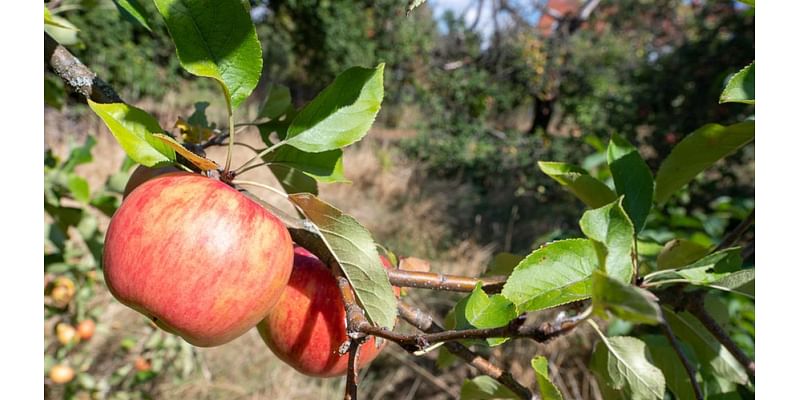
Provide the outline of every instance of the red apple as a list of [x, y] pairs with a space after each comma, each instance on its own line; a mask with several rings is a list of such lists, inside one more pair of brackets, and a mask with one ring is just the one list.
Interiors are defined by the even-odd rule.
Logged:
[[[275, 307], [258, 326], [258, 330], [265, 343], [279, 358], [303, 374], [319, 377], [330, 377], [344, 375], [347, 369], [348, 355], [340, 356], [338, 352], [340, 345], [347, 340], [344, 304], [335, 278], [329, 268], [315, 256], [302, 247], [295, 247], [294, 256], [294, 265], [288, 286], [284, 291]], [[358, 367], [361, 368], [373, 360], [385, 345], [385, 340], [380, 347], [376, 346], [375, 337], [370, 337], [359, 349]], [[392, 268], [388, 260], [382, 257], [386, 269]], [[394, 294], [399, 295], [397, 287]]]
[[145, 315], [166, 331], [180, 335], [191, 344], [202, 347], [215, 346], [231, 341], [253, 327], [266, 316], [285, 287], [291, 273], [293, 254], [291, 238], [284, 224], [261, 206], [221, 181], [190, 173], [180, 172], [158, 176], [144, 183], [131, 193], [112, 217], [106, 236], [103, 259], [105, 280], [112, 294], [121, 302]]

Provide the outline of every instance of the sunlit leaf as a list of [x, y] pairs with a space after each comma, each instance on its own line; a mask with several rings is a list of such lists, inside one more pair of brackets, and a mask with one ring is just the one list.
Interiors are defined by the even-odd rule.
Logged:
[[78, 29], [74, 27], [74, 25], [69, 24], [65, 24], [56, 19], [56, 18], [48, 8], [44, 6], [44, 21], [45, 25], [49, 25], [54, 27], [77, 31]]
[[550, 379], [548, 371], [548, 360], [543, 356], [537, 356], [532, 359], [531, 363], [536, 375], [536, 379], [539, 389], [541, 400], [562, 400], [563, 398], [561, 393], [557, 387], [553, 383]]
[[83, 203], [88, 203], [90, 198], [90, 190], [88, 182], [83, 178], [79, 176], [74, 174], [70, 174], [67, 179], [67, 186], [73, 198]]
[[310, 194], [293, 194], [288, 197], [299, 208], [318, 231], [339, 266], [353, 288], [357, 298], [368, 319], [377, 326], [391, 328], [395, 325], [397, 302], [370, 233], [353, 218]]
[[653, 363], [652, 358], [644, 342], [637, 338], [624, 336], [607, 337], [598, 330], [601, 340], [597, 342], [590, 363], [590, 368], [600, 382], [613, 392], [615, 397], [633, 400], [663, 399], [666, 391], [666, 385], [664, 375]]
[[601, 244], [604, 248], [603, 254], [597, 254], [605, 270], [609, 276], [624, 282], [630, 282], [633, 275], [632, 253], [634, 241], [634, 230], [632, 222], [623, 209], [620, 200], [599, 208], [585, 212], [579, 222], [581, 229], [588, 238]]
[[739, 71], [731, 77], [721, 95], [719, 102], [722, 103], [733, 102], [751, 104], [755, 104], [755, 60], [753, 62]]
[[361, 139], [371, 127], [380, 108], [383, 97], [383, 79], [384, 63], [374, 68], [353, 67], [340, 74], [334, 81], [296, 115], [288, 129], [286, 140], [289, 145], [308, 152], [321, 152], [345, 147]]
[[[490, 296], [486, 294], [479, 283], [472, 292], [468, 298], [465, 307], [465, 315], [470, 324], [477, 328], [492, 328], [506, 325], [518, 315], [515, 305], [502, 295], [496, 295]], [[508, 340], [504, 338], [488, 338], [489, 345], [498, 345]]]
[[660, 166], [656, 178], [655, 201], [662, 204], [676, 191], [691, 181], [695, 176], [721, 159], [731, 154], [754, 139], [755, 133], [755, 121], [746, 121], [735, 125], [725, 126], [714, 124], [705, 125], [687, 136], [677, 144]]
[[159, 125], [157, 120], [147, 113], [135, 107], [122, 103], [96, 103], [89, 99], [87, 101], [90, 107], [104, 122], [128, 156], [135, 161], [146, 166], [151, 167], [161, 164], [170, 163], [176, 160], [175, 151], [167, 145], [154, 137], [154, 134], [163, 132]]
[[538, 310], [584, 299], [591, 296], [591, 274], [599, 265], [596, 252], [591, 241], [586, 239], [568, 239], [548, 244], [534, 251], [517, 266], [509, 277], [501, 293], [505, 297], [516, 304], [519, 312]]
[[565, 187], [577, 197], [585, 204], [591, 208], [597, 208], [614, 201], [617, 197], [613, 191], [606, 185], [590, 175], [587, 171], [577, 166], [570, 164], [558, 162], [548, 162], [540, 161], [538, 164], [540, 170]]
[[176, 46], [178, 57], [182, 66], [189, 72], [198, 76], [213, 78], [221, 84], [227, 100], [231, 108], [235, 109], [249, 96], [258, 83], [262, 70], [262, 50], [251, 17], [240, 0], [155, 0], [156, 7], [164, 19], [170, 34]]
[[71, 46], [80, 43], [78, 35], [79, 31], [77, 27], [66, 19], [60, 16], [51, 14], [49, 18], [50, 23], [44, 23], [44, 31], [52, 37], [58, 43], [65, 46]]

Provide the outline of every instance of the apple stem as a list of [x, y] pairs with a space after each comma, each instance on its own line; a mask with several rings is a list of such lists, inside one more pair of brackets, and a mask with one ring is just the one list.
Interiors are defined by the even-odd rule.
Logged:
[[232, 158], [233, 148], [235, 141], [235, 133], [234, 116], [232, 107], [229, 101], [227, 103], [228, 119], [229, 141], [225, 166], [224, 168], [224, 172], [227, 173], [231, 170], [230, 169]]
[[266, 155], [278, 148], [286, 143], [285, 141], [281, 141], [273, 145], [260, 152], [255, 156], [248, 160], [234, 171], [239, 173], [251, 165], [258, 160], [263, 158]]

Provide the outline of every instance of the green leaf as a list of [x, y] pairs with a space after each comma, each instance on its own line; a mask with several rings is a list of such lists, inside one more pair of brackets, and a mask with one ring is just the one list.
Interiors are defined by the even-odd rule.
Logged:
[[751, 104], [755, 104], [755, 61], [739, 71], [730, 78], [720, 97], [719, 103], [733, 102]]
[[591, 208], [597, 208], [614, 201], [617, 197], [611, 189], [603, 183], [590, 175], [587, 171], [577, 166], [570, 164], [558, 162], [548, 162], [540, 161], [538, 164], [540, 170], [560, 184], [564, 186], [584, 203]]
[[174, 162], [176, 158], [174, 150], [153, 136], [153, 134], [163, 132], [156, 119], [144, 111], [132, 106], [122, 103], [96, 103], [87, 98], [88, 105], [104, 122], [128, 156], [135, 161], [148, 167], [158, 166], [162, 164]]
[[249, 96], [258, 83], [262, 70], [262, 49], [249, 14], [239, 0], [154, 0], [159, 12], [163, 16], [170, 34], [176, 46], [178, 57], [183, 67], [192, 74], [217, 80], [222, 86], [230, 109], [235, 109]]
[[49, 25], [54, 27], [66, 29], [71, 30], [78, 30], [73, 25], [69, 24], [63, 24], [59, 22], [49, 9], [45, 5], [44, 10], [44, 21], [45, 25]]
[[624, 196], [622, 204], [625, 210], [632, 221], [636, 232], [642, 231], [653, 202], [653, 179], [651, 171], [634, 146], [622, 137], [614, 134], [611, 139], [607, 152], [607, 160], [611, 171], [617, 195]]
[[45, 210], [55, 221], [56, 225], [60, 228], [62, 232], [67, 232], [69, 227], [78, 225], [83, 217], [83, 210], [79, 208], [69, 207], [58, 207], [45, 204]]
[[368, 319], [377, 326], [391, 329], [395, 325], [397, 302], [373, 240], [369, 232], [353, 218], [310, 194], [290, 194], [290, 201], [300, 208], [319, 233], [332, 255], [352, 286], [359, 302], [363, 308]]
[[536, 379], [539, 389], [541, 400], [562, 400], [563, 398], [561, 393], [557, 387], [552, 382], [549, 377], [548, 368], [548, 360], [543, 356], [537, 356], [532, 359], [531, 363], [536, 375]]
[[83, 178], [79, 176], [74, 174], [70, 174], [67, 179], [67, 187], [70, 191], [73, 198], [83, 203], [88, 203], [90, 196], [90, 190], [88, 182]]
[[[648, 349], [652, 355], [654, 364], [661, 370], [665, 378], [667, 388], [680, 400], [696, 400], [689, 376], [678, 355], [665, 336], [659, 335], [645, 335], [641, 337], [647, 345]], [[679, 341], [679, 345], [683, 353], [697, 372], [699, 364], [696, 360], [693, 350]]]
[[664, 308], [664, 316], [677, 336], [692, 347], [702, 368], [721, 378], [740, 384], [745, 384], [748, 380], [748, 375], [744, 369], [727, 349], [719, 343], [709, 331], [704, 328], [700, 321], [690, 314], [686, 312], [677, 313], [668, 308]]
[[338, 182], [350, 182], [344, 177], [343, 170], [343, 155], [342, 150], [338, 149], [317, 153], [310, 153], [299, 150], [293, 147], [284, 145], [278, 148], [274, 151], [264, 156], [263, 160], [271, 165], [281, 165], [304, 172], [318, 181], [327, 183]]
[[75, 167], [83, 164], [90, 163], [93, 159], [91, 152], [96, 143], [94, 136], [87, 136], [86, 140], [83, 145], [71, 147], [70, 153], [67, 159], [64, 163], [61, 169], [65, 172], [70, 172], [74, 171]]
[[519, 400], [519, 397], [509, 389], [494, 379], [488, 376], [482, 375], [464, 382], [461, 388], [460, 397], [461, 400], [485, 400], [504, 399]]
[[526, 257], [506, 252], [500, 252], [490, 262], [485, 273], [482, 275], [487, 276], [507, 276], [511, 274], [513, 269]]
[[663, 399], [666, 390], [664, 374], [652, 363], [652, 358], [643, 341], [634, 337], [620, 336], [607, 338], [596, 328], [602, 340], [596, 344], [590, 363], [590, 368], [602, 385], [606, 385], [608, 390], [614, 392], [616, 398], [622, 398], [630, 400]]
[[655, 202], [663, 203], [676, 191], [688, 183], [698, 174], [719, 160], [731, 154], [754, 139], [755, 133], [755, 121], [746, 121], [735, 125], [725, 126], [714, 124], [708, 124], [693, 132], [678, 143], [660, 166], [656, 178]]
[[78, 37], [79, 31], [77, 27], [66, 19], [57, 15], [50, 15], [50, 23], [44, 23], [44, 31], [52, 37], [57, 42], [62, 45], [67, 46], [75, 45], [81, 42]]
[[752, 6], [750, 7], [755, 7], [755, 0], [737, 0], [740, 2]]
[[384, 63], [374, 68], [366, 68], [356, 67], [348, 69], [337, 77], [332, 84], [325, 89], [299, 112], [290, 125], [287, 134], [286, 143], [308, 152], [321, 152], [345, 147], [361, 139], [370, 128], [380, 108], [383, 97], [383, 79]]
[[594, 241], [601, 243], [606, 248], [598, 256], [605, 270], [609, 276], [624, 282], [630, 282], [633, 275], [633, 266], [631, 257], [634, 241], [634, 230], [632, 222], [623, 209], [621, 203], [625, 200], [621, 199], [600, 208], [585, 212], [579, 222], [581, 229], [586, 236]]
[[505, 297], [516, 304], [519, 312], [534, 311], [584, 299], [591, 296], [591, 273], [598, 268], [599, 263], [594, 247], [588, 239], [569, 239], [550, 243], [534, 251], [519, 264], [509, 277], [501, 293]]
[[631, 322], [656, 325], [663, 321], [662, 314], [655, 295], [648, 291], [617, 280], [611, 277], [598, 270], [593, 273], [592, 290], [592, 303], [594, 312], [603, 317], [607, 317], [606, 311], [617, 317]]
[[707, 285], [717, 281], [727, 276], [732, 272], [740, 270], [742, 263], [741, 252], [741, 248], [736, 247], [723, 250], [713, 253], [689, 265], [679, 269], [655, 272], [645, 277], [645, 280], [654, 282], [678, 279], [682, 279], [689, 283], [697, 285]]
[[[499, 295], [488, 296], [479, 283], [475, 288], [467, 299], [464, 311], [465, 316], [468, 322], [473, 326], [477, 328], [492, 328], [504, 326], [518, 316], [515, 305], [503, 296]], [[507, 338], [490, 338], [486, 340], [492, 346], [498, 345], [508, 340]]]
[[755, 268], [749, 268], [732, 273], [709, 284], [706, 286], [721, 290], [728, 291], [746, 296], [755, 299]]
[[703, 257], [709, 251], [706, 247], [689, 240], [681, 239], [673, 239], [666, 244], [657, 257], [657, 270], [671, 269], [684, 266], [696, 261]]
[[136, 0], [113, 0], [121, 15], [130, 22], [137, 24], [152, 32], [151, 28], [147, 22], [147, 13], [144, 7]]
[[287, 194], [302, 193], [318, 194], [318, 187], [317, 182], [315, 179], [299, 170], [282, 165], [270, 165], [269, 167]]
[[281, 85], [277, 85], [272, 87], [266, 100], [258, 114], [258, 118], [264, 118], [275, 119], [287, 113], [292, 109], [291, 94], [288, 87]]

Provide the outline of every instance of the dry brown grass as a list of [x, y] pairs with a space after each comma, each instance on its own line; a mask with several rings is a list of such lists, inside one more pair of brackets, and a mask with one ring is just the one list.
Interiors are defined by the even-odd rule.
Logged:
[[[457, 217], [455, 204], [460, 197], [471, 195], [467, 187], [451, 182], [433, 179], [396, 151], [394, 140], [414, 133], [383, 130], [346, 150], [345, 171], [352, 184], [323, 185], [320, 196], [353, 216], [367, 227], [377, 239], [401, 255], [412, 255], [430, 259], [434, 270], [438, 272], [479, 275], [483, 270], [499, 245], [481, 245], [462, 232], [452, 232], [450, 222]], [[343, 379], [315, 379], [299, 374], [275, 358], [262, 343], [256, 332], [252, 331], [229, 344], [216, 348], [198, 350], [207, 374], [197, 373], [183, 383], [165, 379], [153, 391], [154, 398], [227, 399], [319, 399], [338, 398], [343, 392]], [[476, 376], [475, 371], [462, 364], [440, 371], [435, 366], [436, 352], [420, 357], [414, 357], [391, 345], [365, 370], [361, 391], [363, 398], [410, 399], [447, 399], [457, 395], [463, 378]], [[555, 382], [569, 399], [597, 399], [599, 395], [593, 379], [587, 369], [591, 332], [579, 329], [572, 334], [543, 345], [528, 341], [516, 341], [489, 351], [494, 361], [509, 369], [527, 386], [533, 387], [535, 379], [530, 364], [532, 357], [541, 354], [549, 358]], [[99, 142], [94, 150], [95, 162], [80, 167], [77, 172], [89, 180], [92, 190], [99, 189], [110, 173], [119, 169], [124, 155], [99, 120], [88, 115], [58, 113], [48, 110], [45, 116], [45, 143], [63, 155], [70, 140], [83, 140], [87, 134], [94, 134]], [[106, 306], [99, 323], [112, 329], [100, 329], [95, 347], [100, 353], [123, 334], [140, 331], [147, 326], [147, 320], [115, 302], [103, 291], [97, 300]], [[457, 296], [426, 291], [415, 291], [409, 300], [430, 310], [440, 317], [455, 304]], [[192, 108], [172, 106], [168, 99], [161, 103], [138, 104], [141, 108], [179, 111], [156, 113], [163, 126], [171, 126], [178, 115], [188, 116]], [[267, 171], [246, 174], [247, 179], [276, 184]], [[239, 165], [250, 156], [249, 150], [239, 147], [233, 165]], [[288, 211], [289, 207], [267, 191], [252, 189]], [[254, 131], [240, 135], [241, 140], [255, 145], [260, 141]], [[224, 147], [210, 150], [208, 155], [219, 162], [224, 161]], [[544, 312], [534, 320], [550, 319], [555, 312]]]

